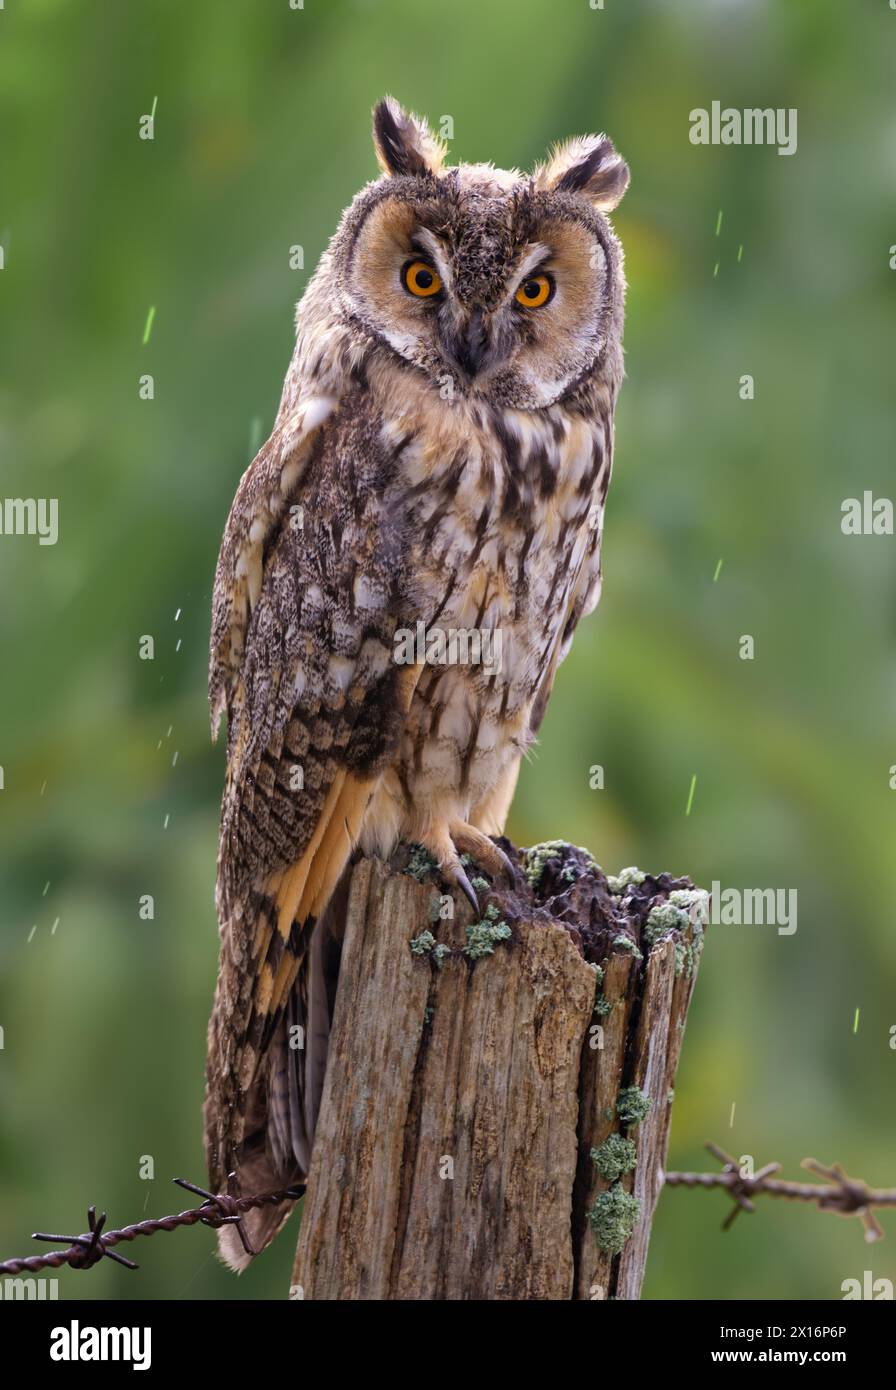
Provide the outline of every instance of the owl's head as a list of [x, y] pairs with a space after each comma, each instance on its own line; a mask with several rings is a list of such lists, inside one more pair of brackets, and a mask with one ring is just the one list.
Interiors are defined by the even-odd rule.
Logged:
[[621, 369], [620, 349], [624, 287], [621, 250], [605, 214], [617, 206], [629, 183], [629, 169], [604, 135], [567, 140], [530, 174], [483, 165], [445, 166], [445, 148], [424, 122], [387, 97], [374, 110], [374, 144], [384, 176], [360, 192], [346, 214], [332, 249], [342, 312], [377, 343], [428, 376], [435, 385], [513, 408], [538, 409], [555, 403], [605, 366], [613, 385]]

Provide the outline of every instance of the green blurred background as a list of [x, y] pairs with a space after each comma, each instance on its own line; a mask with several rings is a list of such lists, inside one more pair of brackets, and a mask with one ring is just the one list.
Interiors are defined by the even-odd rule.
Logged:
[[[890, 899], [894, 835], [894, 538], [841, 535], [843, 498], [892, 493], [896, 110], [891, 79], [896, 20], [886, 1], [608, 0], [602, 12], [582, 0], [319, 0], [100, 2], [9, 0], [0, 15], [0, 243], [0, 492], [59, 499], [60, 539], [54, 549], [17, 535], [0, 540], [0, 739], [2, 839], [0, 1257], [28, 1252], [32, 1229], [81, 1230], [88, 1201], [106, 1206], [115, 1225], [179, 1207], [173, 1174], [203, 1181], [200, 1126], [205, 1032], [217, 960], [212, 884], [223, 751], [209, 744], [205, 684], [211, 579], [223, 523], [239, 476], [273, 418], [291, 349], [293, 305], [353, 192], [374, 173], [368, 111], [384, 91], [454, 128], [453, 157], [527, 167], [564, 135], [606, 128], [632, 166], [632, 186], [616, 217], [628, 268], [627, 379], [617, 414], [617, 461], [606, 517], [604, 597], [559, 677], [537, 755], [524, 770], [509, 829], [519, 844], [561, 836], [589, 846], [609, 872], [632, 863], [738, 887], [798, 888], [799, 932], [786, 938], [770, 927], [718, 927], [710, 932], [678, 1080], [669, 1165], [711, 1168], [703, 1139], [787, 1171], [808, 1153], [879, 1185], [894, 1185], [895, 947]], [[723, 1196], [669, 1190], [657, 1210], [645, 1297], [838, 1298], [846, 1277], [896, 1277], [896, 1220], [883, 1214], [890, 1239], [869, 1250], [857, 1223], [769, 1201], [722, 1236]], [[295, 1223], [240, 1281], [217, 1264], [210, 1231], [181, 1232], [140, 1246], [137, 1275], [105, 1263], [89, 1274], [61, 1272], [61, 1296], [185, 1299], [283, 1297], [288, 1284]], [[799, 152], [691, 146], [688, 112], [716, 100], [733, 107], [798, 107]], [[138, 120], [157, 100], [154, 141], [138, 139]], [[154, 375], [155, 400], [137, 398], [142, 373]], [[155, 660], [137, 659], [141, 635], [155, 637]], [[738, 659], [740, 635], [755, 637], [755, 660]], [[155, 896], [155, 920], [139, 919], [140, 895]], [[738, 398], [744, 373], [755, 376], [755, 401]], [[605, 789], [589, 790], [589, 768], [604, 765]], [[289, 269], [292, 245], [304, 247], [305, 271]], [[141, 1155], [153, 1157], [155, 1180], [140, 1179]]]

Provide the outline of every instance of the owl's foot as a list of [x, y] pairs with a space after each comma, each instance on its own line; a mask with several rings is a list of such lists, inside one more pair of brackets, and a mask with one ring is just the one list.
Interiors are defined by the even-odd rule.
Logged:
[[517, 873], [508, 856], [481, 831], [464, 822], [457, 821], [430, 830], [428, 834], [414, 833], [413, 840], [424, 848], [437, 864], [444, 879], [461, 890], [478, 916], [481, 912], [481, 907], [475, 890], [461, 860], [461, 855], [465, 854], [480, 868], [485, 870], [492, 878], [505, 878], [512, 888], [517, 886]]
[[427, 833], [415, 832], [410, 838], [424, 849], [437, 865], [440, 873], [445, 881], [461, 890], [477, 915], [481, 913], [477, 895], [461, 862], [460, 855], [448, 827], [444, 825], [431, 827]]
[[502, 849], [486, 835], [475, 827], [463, 822], [452, 822], [448, 828], [452, 841], [458, 852], [468, 854], [473, 861], [488, 872], [492, 878], [504, 877], [511, 888], [517, 887], [517, 872], [511, 861]]

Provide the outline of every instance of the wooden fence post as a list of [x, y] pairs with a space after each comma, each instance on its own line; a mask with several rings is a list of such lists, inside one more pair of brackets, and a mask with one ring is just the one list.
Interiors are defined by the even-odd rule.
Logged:
[[390, 865], [362, 860], [353, 870], [328, 1066], [292, 1280], [305, 1299], [633, 1299], [639, 1296], [666, 1151], [676, 1068], [702, 943], [707, 898], [688, 881], [627, 870], [608, 881], [586, 852], [557, 841], [522, 852], [501, 841], [522, 872], [518, 890], [485, 892], [485, 880], [476, 880], [485, 912], [478, 922], [465, 900], [448, 897], [418, 851], [400, 850]]

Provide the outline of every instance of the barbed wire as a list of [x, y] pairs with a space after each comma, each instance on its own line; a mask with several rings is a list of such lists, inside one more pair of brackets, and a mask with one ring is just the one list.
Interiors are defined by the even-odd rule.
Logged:
[[664, 1185], [697, 1188], [721, 1188], [727, 1191], [735, 1204], [723, 1223], [723, 1229], [729, 1229], [740, 1211], [754, 1212], [753, 1198], [764, 1195], [792, 1200], [814, 1202], [820, 1210], [832, 1211], [842, 1216], [858, 1216], [864, 1228], [866, 1242], [873, 1242], [883, 1238], [884, 1232], [874, 1213], [874, 1207], [896, 1206], [896, 1189], [872, 1189], [861, 1180], [851, 1178], [839, 1164], [827, 1166], [812, 1158], [804, 1158], [800, 1166], [824, 1179], [824, 1184], [785, 1181], [772, 1176], [783, 1168], [777, 1161], [767, 1164], [750, 1176], [742, 1176], [738, 1161], [712, 1142], [704, 1146], [724, 1167], [719, 1173], [667, 1172]]
[[[35, 1232], [31, 1239], [67, 1245], [63, 1248], [0, 1262], [0, 1276], [34, 1273], [50, 1268], [90, 1269], [105, 1257], [131, 1270], [140, 1266], [115, 1250], [114, 1246], [163, 1231], [201, 1224], [216, 1229], [224, 1225], [235, 1225], [247, 1254], [254, 1254], [241, 1219], [248, 1211], [298, 1200], [306, 1190], [300, 1184], [269, 1193], [237, 1197], [230, 1194], [213, 1194], [179, 1177], [172, 1181], [204, 1199], [199, 1206], [159, 1218], [149, 1218], [118, 1229], [105, 1230], [106, 1212], [98, 1214], [94, 1205], [88, 1209], [88, 1231], [75, 1236]], [[824, 1179], [824, 1184], [785, 1181], [774, 1177], [783, 1166], [776, 1162], [768, 1163], [750, 1176], [742, 1176], [738, 1161], [714, 1143], [707, 1143], [705, 1147], [723, 1166], [721, 1172], [666, 1172], [664, 1186], [711, 1189], [716, 1188], [726, 1191], [735, 1204], [722, 1226], [728, 1230], [740, 1211], [755, 1212], [754, 1199], [760, 1195], [815, 1203], [819, 1209], [860, 1218], [868, 1242], [883, 1238], [884, 1232], [874, 1213], [874, 1207], [896, 1206], [896, 1189], [874, 1189], [846, 1174], [839, 1164], [828, 1166], [807, 1157], [800, 1166]]]
[[67, 1242], [66, 1248], [0, 1262], [0, 1276], [37, 1272], [66, 1265], [74, 1269], [89, 1269], [106, 1257], [130, 1270], [140, 1268], [136, 1263], [117, 1253], [112, 1247], [163, 1231], [169, 1231], [199, 1223], [216, 1229], [224, 1225], [235, 1225], [247, 1254], [254, 1254], [242, 1223], [242, 1217], [251, 1210], [297, 1200], [305, 1193], [304, 1185], [258, 1195], [236, 1197], [229, 1194], [212, 1194], [184, 1179], [174, 1178], [175, 1184], [204, 1198], [200, 1206], [160, 1218], [149, 1218], [119, 1229], [105, 1231], [106, 1213], [97, 1214], [95, 1206], [88, 1208], [88, 1232], [75, 1236], [34, 1232], [32, 1239], [56, 1243]]

